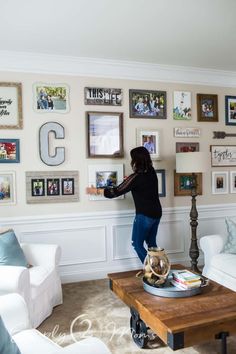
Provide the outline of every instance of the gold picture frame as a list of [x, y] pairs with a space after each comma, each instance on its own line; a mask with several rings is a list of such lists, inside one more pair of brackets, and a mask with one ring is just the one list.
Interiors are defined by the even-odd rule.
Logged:
[[22, 87], [21, 83], [11, 82], [0, 82], [0, 129], [23, 129], [22, 102]]

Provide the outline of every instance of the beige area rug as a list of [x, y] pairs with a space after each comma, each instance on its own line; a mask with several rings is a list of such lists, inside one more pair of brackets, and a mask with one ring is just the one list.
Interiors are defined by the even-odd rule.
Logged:
[[[129, 324], [130, 320], [130, 309], [116, 297], [109, 288], [109, 283], [107, 279], [100, 280], [72, 283], [63, 285], [63, 290], [64, 300], [63, 304], [55, 308], [52, 315], [42, 323], [38, 329], [54, 341], [63, 346], [67, 345], [80, 340], [88, 336], [94, 336], [103, 340], [107, 345], [113, 354], [141, 354], [145, 353], [156, 354], [168, 354], [172, 353], [180, 354], [184, 353], [193, 354], [197, 353], [206, 354], [213, 354], [221, 352], [221, 342], [216, 340], [211, 342], [196, 346], [179, 350], [174, 352], [157, 338], [151, 341], [148, 349], [141, 349], [132, 341]], [[236, 354], [236, 336], [227, 338], [228, 346], [228, 354]]]

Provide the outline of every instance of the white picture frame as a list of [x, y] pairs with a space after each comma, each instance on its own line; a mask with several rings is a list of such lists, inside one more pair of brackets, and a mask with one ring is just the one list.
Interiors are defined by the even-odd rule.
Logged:
[[213, 172], [212, 173], [212, 194], [228, 194], [229, 190], [228, 181], [228, 175], [229, 175], [228, 171], [215, 171]]
[[16, 189], [15, 176], [15, 172], [11, 171], [4, 171], [0, 172], [0, 206], [3, 205], [12, 205], [16, 204]]
[[236, 193], [236, 171], [230, 171], [230, 193]]
[[149, 130], [138, 128], [137, 131], [137, 146], [142, 146], [146, 147], [150, 154], [152, 160], [161, 160], [160, 151], [160, 131], [151, 129]]
[[[88, 166], [88, 187], [104, 188], [108, 186], [116, 186], [120, 184], [124, 179], [124, 171], [123, 164], [94, 164]], [[94, 201], [108, 201], [113, 199], [106, 198], [102, 195], [89, 195], [89, 200]], [[114, 199], [124, 199], [124, 195], [123, 195], [116, 198]], [[109, 179], [109, 183], [106, 181]]]
[[[70, 111], [69, 96], [69, 85], [62, 83], [51, 83], [37, 82], [33, 84], [33, 108], [36, 112], [41, 114], [50, 113], [67, 113]], [[50, 99], [50, 104], [49, 102]]]
[[191, 98], [191, 92], [187, 91], [174, 91], [173, 96], [173, 119], [176, 120], [191, 120], [192, 118]]

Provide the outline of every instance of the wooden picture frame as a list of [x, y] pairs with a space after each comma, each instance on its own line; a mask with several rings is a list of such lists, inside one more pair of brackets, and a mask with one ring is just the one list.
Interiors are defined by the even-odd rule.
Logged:
[[90, 158], [120, 158], [124, 156], [123, 137], [123, 113], [117, 112], [86, 112], [87, 126], [87, 156]]
[[211, 166], [214, 167], [225, 167], [236, 166], [236, 145], [212, 145], [210, 146], [211, 156]]
[[48, 83], [38, 82], [33, 84], [33, 107], [36, 112], [41, 114], [46, 113], [67, 113], [70, 111], [69, 96], [69, 85], [62, 83]]
[[215, 171], [213, 172], [212, 173], [212, 194], [228, 194], [229, 190], [228, 185], [228, 171]]
[[173, 96], [173, 119], [176, 120], [191, 120], [192, 118], [191, 96], [191, 92], [187, 91], [174, 91]]
[[1, 114], [0, 125], [0, 129], [23, 129], [22, 101], [22, 84], [14, 82], [0, 82], [0, 110]]
[[129, 89], [129, 98], [130, 118], [146, 118], [167, 119], [167, 98], [166, 91], [142, 90]]
[[11, 171], [4, 171], [0, 172], [0, 206], [5, 205], [9, 205], [16, 204], [16, 189], [15, 176], [15, 172]]
[[199, 143], [197, 142], [176, 142], [176, 153], [181, 152], [195, 152], [199, 151]]
[[123, 96], [122, 89], [114, 88], [89, 87], [85, 87], [84, 90], [84, 101], [85, 105], [92, 105], [113, 106], [121, 106], [122, 104]]
[[158, 181], [158, 187], [159, 197], [166, 197], [166, 174], [164, 169], [156, 169], [155, 171], [157, 175]]
[[[88, 173], [89, 179], [88, 183], [89, 187], [103, 188], [108, 187], [115, 187], [122, 183], [124, 178], [124, 169], [123, 164], [99, 164], [97, 165], [93, 164], [88, 166]], [[112, 200], [101, 195], [89, 195], [89, 200], [93, 201], [102, 200], [107, 201]], [[124, 195], [120, 196], [115, 199], [124, 199]]]
[[236, 125], [236, 96], [225, 96], [225, 124], [228, 125]]
[[138, 128], [137, 131], [137, 146], [143, 146], [149, 151], [150, 155], [153, 160], [159, 160], [161, 159], [160, 154], [160, 134], [158, 130], [147, 130]]
[[1, 138], [0, 141], [0, 163], [19, 163], [20, 161], [20, 154], [19, 139], [7, 139]]
[[[191, 196], [191, 188], [192, 174], [190, 173], [176, 173], [176, 171], [174, 171], [174, 196]], [[197, 185], [197, 195], [202, 195], [202, 173], [196, 173]]]
[[54, 203], [75, 202], [79, 200], [78, 189], [78, 171], [26, 171], [26, 199], [27, 203], [31, 204], [42, 203]]
[[197, 94], [197, 120], [200, 122], [218, 122], [218, 96], [215, 94]]

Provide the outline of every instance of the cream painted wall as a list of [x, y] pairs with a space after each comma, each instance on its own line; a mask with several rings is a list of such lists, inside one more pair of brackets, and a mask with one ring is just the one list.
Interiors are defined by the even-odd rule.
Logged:
[[[159, 129], [161, 138], [161, 161], [154, 162], [154, 167], [166, 169], [166, 186], [167, 194], [165, 198], [161, 198], [161, 202], [164, 208], [183, 206], [187, 206], [191, 203], [188, 197], [174, 197], [174, 190], [173, 171], [175, 167], [175, 145], [177, 141], [194, 141], [200, 143], [200, 151], [204, 151], [208, 155], [209, 171], [203, 175], [203, 195], [198, 197], [198, 205], [235, 203], [236, 199], [235, 194], [219, 195], [211, 195], [211, 171], [224, 170], [236, 170], [236, 168], [211, 168], [209, 148], [211, 144], [235, 144], [235, 138], [229, 138], [222, 140], [213, 140], [213, 130], [220, 130], [236, 133], [236, 127], [225, 126], [224, 99], [226, 95], [236, 95], [236, 88], [218, 87], [146, 81], [111, 79], [71, 76], [1, 72], [1, 81], [21, 82], [23, 89], [23, 122], [24, 126], [22, 130], [9, 130], [1, 129], [0, 138], [20, 138], [21, 160], [20, 164], [0, 164], [1, 171], [16, 171], [16, 187], [17, 201], [16, 205], [6, 206], [1, 206], [1, 217], [22, 216], [74, 213], [86, 213], [98, 211], [124, 210], [133, 209], [133, 202], [131, 196], [127, 195], [124, 200], [102, 201], [89, 201], [85, 191], [88, 182], [88, 165], [101, 163], [123, 163], [125, 168], [125, 174], [131, 173], [129, 154], [130, 149], [136, 146], [136, 128], [151, 129]], [[124, 113], [124, 141], [125, 157], [121, 159], [87, 159], [86, 154], [86, 135], [85, 112], [90, 110], [99, 111], [118, 111]], [[53, 170], [79, 170], [79, 202], [59, 204], [26, 204], [25, 171], [50, 171]], [[167, 91], [167, 120], [149, 119], [129, 119], [129, 89], [150, 89]], [[33, 95], [32, 87], [35, 82], [52, 83], [66, 83], [70, 88], [70, 112], [66, 114], [46, 113], [42, 114], [34, 112], [32, 99]], [[65, 129], [65, 140], [59, 143], [66, 147], [66, 160], [62, 165], [55, 167], [49, 167], [42, 162], [39, 156], [39, 147], [38, 135], [40, 126], [49, 121], [59, 122]], [[124, 98], [122, 107], [112, 107], [88, 106], [84, 105], [84, 86], [111, 87], [122, 88]], [[196, 103], [196, 93], [218, 94], [219, 118], [219, 123], [207, 123], [197, 122]], [[172, 102], [174, 90], [187, 90], [192, 92], [192, 120], [179, 122], [172, 119]], [[178, 126], [187, 127], [199, 127], [201, 131], [201, 137], [192, 139], [188, 138], [182, 139], [173, 137], [173, 128]]]

